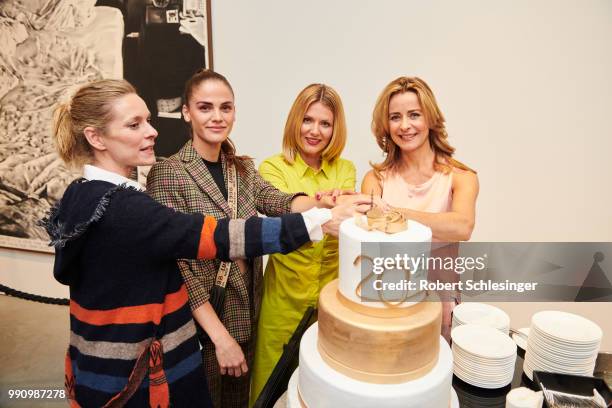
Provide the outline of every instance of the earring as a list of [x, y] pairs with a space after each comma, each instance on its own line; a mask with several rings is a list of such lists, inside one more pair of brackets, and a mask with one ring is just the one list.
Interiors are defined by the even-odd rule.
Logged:
[[387, 136], [383, 136], [382, 141], [382, 148], [383, 152], [387, 152]]

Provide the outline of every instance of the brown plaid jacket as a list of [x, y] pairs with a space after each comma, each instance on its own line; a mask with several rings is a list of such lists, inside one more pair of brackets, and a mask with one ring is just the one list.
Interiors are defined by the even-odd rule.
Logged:
[[[147, 178], [147, 190], [152, 197], [159, 202], [180, 211], [190, 213], [202, 213], [220, 218], [231, 217], [231, 211], [228, 204], [201, 158], [192, 146], [192, 142], [188, 141], [179, 152], [162, 162], [156, 163], [151, 169]], [[240, 343], [248, 341], [256, 324], [255, 320], [259, 313], [262, 293], [262, 257], [248, 260], [249, 269], [247, 273], [243, 274], [236, 263], [232, 263], [226, 290], [222, 320], [229, 333]], [[260, 213], [270, 216], [276, 216], [290, 212], [291, 202], [295, 194], [283, 193], [261, 178], [254, 165], [249, 159], [246, 174], [237, 173], [238, 191], [238, 218], [246, 218]], [[178, 263], [189, 293], [190, 303], [192, 310], [207, 302], [220, 264], [219, 260], [179, 260]], [[221, 160], [227, 186], [227, 177], [225, 156], [221, 152]], [[252, 299], [249, 293], [252, 286]]]

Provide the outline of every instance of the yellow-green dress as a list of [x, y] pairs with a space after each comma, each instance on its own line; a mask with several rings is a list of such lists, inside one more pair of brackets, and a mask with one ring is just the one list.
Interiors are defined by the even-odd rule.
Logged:
[[[255, 402], [282, 353], [283, 345], [287, 343], [296, 328], [308, 306], [316, 306], [321, 289], [338, 275], [338, 240], [326, 234], [321, 242], [306, 244], [290, 254], [270, 256], [264, 273], [264, 291], [258, 325], [251, 391], [251, 405]], [[352, 162], [340, 158], [331, 163], [323, 161], [320, 170], [316, 171], [309, 167], [298, 154], [293, 164], [287, 163], [281, 153], [267, 159], [260, 166], [259, 170], [262, 177], [283, 192], [304, 192], [313, 197], [317, 191], [335, 189], [344, 189], [355, 190], [356, 170]]]

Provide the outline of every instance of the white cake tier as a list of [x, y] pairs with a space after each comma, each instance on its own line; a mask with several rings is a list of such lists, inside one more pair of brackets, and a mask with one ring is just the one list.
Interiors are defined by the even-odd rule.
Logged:
[[[288, 388], [286, 394], [286, 408], [305, 408], [304, 404], [303, 404], [299, 395], [298, 389], [299, 377], [299, 367], [293, 373], [288, 384]], [[456, 391], [451, 387], [450, 408], [460, 408], [458, 397]]]
[[[348, 219], [341, 224], [339, 238], [339, 291], [349, 300], [373, 308], [389, 308], [389, 304], [379, 300], [381, 296], [395, 305], [394, 308], [401, 307], [408, 307], [424, 298], [426, 293], [418, 291], [406, 291], [404, 296], [401, 291], [376, 292], [375, 296], [362, 299], [362, 292], [358, 287], [366, 276], [362, 276], [362, 262], [366, 265], [368, 271], [372, 270], [372, 263], [375, 258], [394, 258], [397, 254], [413, 256], [428, 256], [431, 249], [432, 232], [430, 228], [417, 222], [408, 219], [408, 230], [392, 234], [388, 234], [377, 230], [367, 231], [355, 224], [355, 219]], [[401, 279], [416, 281], [427, 278], [425, 269], [416, 271], [392, 270], [386, 270], [383, 276], [371, 274], [367, 280], [362, 283], [362, 288], [366, 285], [372, 286], [375, 279], [380, 278], [384, 282], [397, 282]], [[362, 243], [372, 243], [367, 250], [362, 253]], [[410, 246], [410, 252], [405, 242], [417, 244]], [[415, 249], [419, 253], [414, 253]]]
[[[298, 391], [299, 375], [299, 367], [293, 373], [288, 384], [288, 388], [286, 394], [286, 408], [305, 408]], [[450, 408], [460, 408], [458, 396], [455, 390], [451, 386]], [[277, 407], [275, 404], [275, 408]]]
[[[298, 391], [299, 375], [299, 367], [293, 373], [288, 384], [288, 388], [286, 394], [286, 408], [305, 408]], [[450, 399], [450, 408], [460, 408], [458, 396], [455, 390], [451, 386]]]
[[[358, 408], [445, 408], [449, 406], [451, 391], [453, 362], [451, 349], [444, 339], [440, 336], [440, 349], [438, 361], [434, 368], [426, 375], [415, 380], [397, 384], [376, 384], [359, 381], [346, 376], [334, 370], [322, 360], [317, 347], [318, 327], [316, 323], [305, 332], [300, 345], [299, 362], [299, 377], [298, 386], [300, 395], [307, 408], [345, 407]], [[381, 354], [386, 351], [380, 350]]]
[[286, 394], [286, 403], [287, 401], [286, 408], [303, 408], [302, 401], [301, 403], [298, 391], [299, 374], [299, 368], [295, 370], [290, 378]]

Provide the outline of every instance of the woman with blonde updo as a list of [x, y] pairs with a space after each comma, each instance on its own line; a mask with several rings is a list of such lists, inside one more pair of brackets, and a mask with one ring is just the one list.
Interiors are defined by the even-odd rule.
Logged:
[[[136, 166], [153, 164], [155, 160], [153, 149], [158, 132], [151, 127], [149, 110], [130, 84], [121, 80], [102, 80], [82, 86], [68, 103], [60, 105], [54, 113], [53, 136], [59, 156], [69, 165], [83, 168], [84, 177], [69, 184], [62, 198], [43, 221], [55, 250], [54, 276], [58, 281], [70, 287], [70, 343], [66, 357], [66, 387], [71, 406], [111, 407], [211, 407], [211, 402], [203, 370], [195, 328], [188, 303], [188, 295], [176, 263], [177, 258], [234, 260], [258, 256], [266, 253], [291, 251], [310, 240], [310, 231], [301, 214], [291, 214], [278, 218], [238, 220], [220, 219], [200, 214], [184, 214], [161, 205], [144, 193], [140, 185], [128, 178]], [[325, 229], [334, 230], [343, 218], [336, 216]]]
[[[431, 227], [434, 241], [456, 242], [469, 240], [475, 223], [475, 208], [479, 187], [478, 178], [475, 171], [453, 158], [455, 150], [449, 143], [443, 115], [430, 88], [422, 79], [415, 77], [398, 77], [385, 87], [378, 98], [373, 111], [372, 132], [385, 157], [382, 163], [372, 165], [373, 169], [366, 174], [361, 187], [362, 192], [379, 196], [388, 204], [404, 213], [406, 217]], [[449, 337], [452, 302], [445, 302], [443, 321], [443, 335]]]

